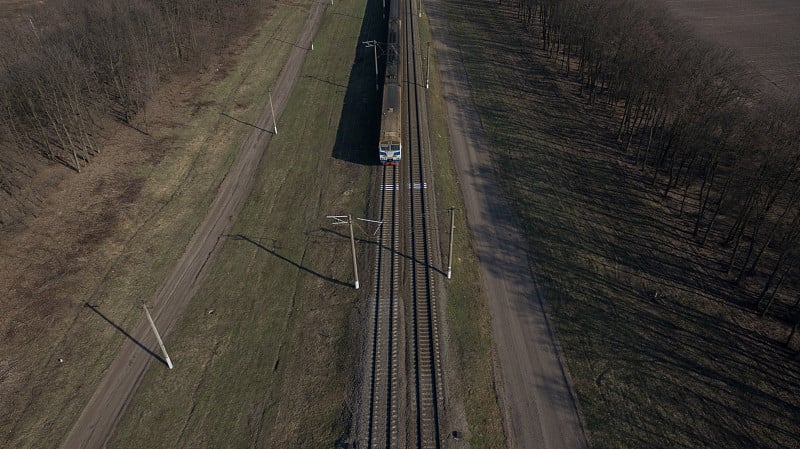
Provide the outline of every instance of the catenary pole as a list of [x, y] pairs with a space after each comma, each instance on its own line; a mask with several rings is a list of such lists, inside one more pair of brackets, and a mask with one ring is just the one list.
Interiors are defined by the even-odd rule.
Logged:
[[[326, 217], [334, 220], [333, 225], [348, 225], [350, 236], [353, 267], [355, 281], [354, 284], [355, 289], [359, 289], [360, 286], [358, 274], [358, 270], [356, 254], [352, 214], [346, 215], [330, 215]], [[373, 221], [371, 220], [361, 219], [365, 221]]]
[[368, 48], [373, 48], [374, 60], [375, 78], [376, 92], [379, 88], [378, 73], [377, 46], [378, 44], [377, 40], [371, 40], [369, 41], [364, 41], [363, 44]]
[[274, 128], [274, 133], [277, 135], [278, 132], [277, 127], [275, 115], [271, 94], [271, 89], [269, 89], [269, 97], [270, 107], [272, 115]]
[[451, 225], [451, 229], [449, 243], [448, 269], [447, 270], [447, 278], [451, 280], [452, 274], [452, 256], [453, 252], [454, 230], [454, 208], [450, 207], [450, 211]]
[[430, 50], [430, 42], [427, 43], [426, 54], [426, 89], [430, 88], [429, 87], [429, 82], [430, 64], [430, 60], [429, 56]]
[[359, 289], [359, 285], [358, 270], [357, 265], [355, 244], [353, 228], [353, 222], [352, 218], [350, 214], [348, 214], [348, 218], [350, 234], [352, 254], [353, 265], [355, 281], [355, 289]]
[[378, 79], [379, 73], [378, 69], [377, 50], [377, 41], [373, 41], [374, 65], [375, 70], [376, 90], [378, 90], [378, 84], [379, 86]]

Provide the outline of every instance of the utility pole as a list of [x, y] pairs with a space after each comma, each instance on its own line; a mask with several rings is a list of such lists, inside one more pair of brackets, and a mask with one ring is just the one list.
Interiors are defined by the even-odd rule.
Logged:
[[421, 7], [422, 0], [419, 0], [418, 3], [418, 17], [421, 18], [422, 16], [422, 5]]
[[452, 274], [452, 257], [453, 251], [454, 229], [454, 210], [456, 210], [452, 207], [448, 210], [450, 210], [451, 225], [451, 229], [449, 243], [448, 269], [447, 270], [447, 278], [451, 280]]
[[430, 42], [427, 43], [426, 54], [426, 89], [429, 89], [429, 82], [430, 62], [429, 56], [430, 46]]
[[363, 44], [368, 48], [373, 48], [374, 58], [375, 78], [376, 92], [379, 88], [378, 77], [378, 73], [377, 50], [377, 46], [378, 44], [376, 40], [372, 40], [370, 41], [364, 41]]
[[274, 133], [277, 135], [278, 132], [277, 129], [275, 114], [271, 95], [271, 87], [269, 90], [269, 97], [270, 107], [272, 114], [274, 129]]
[[33, 33], [37, 40], [40, 40], [39, 35], [33, 21], [31, 17], [29, 17], [29, 21], [31, 29], [32, 29]]
[[[345, 224], [349, 225], [349, 229], [351, 245], [352, 256], [354, 275], [355, 280], [354, 285], [355, 289], [359, 289], [360, 285], [359, 282], [357, 262], [356, 255], [354, 235], [353, 228], [353, 222], [352, 218], [350, 214], [346, 216], [341, 215], [339, 216], [329, 216], [325, 217], [335, 220], [334, 221], [333, 225], [341, 225]], [[345, 218], [347, 219], [345, 222]]]
[[142, 304], [147, 318], [151, 326], [165, 358], [165, 360], [169, 369], [173, 369], [173, 365], [160, 336], [153, 320], [146, 305], [147, 304]]
[[356, 258], [356, 254], [354, 237], [353, 228], [353, 223], [351, 215], [348, 215], [348, 218], [350, 234], [352, 254], [353, 266], [354, 270], [355, 282], [355, 289], [359, 289], [359, 282], [357, 265]]

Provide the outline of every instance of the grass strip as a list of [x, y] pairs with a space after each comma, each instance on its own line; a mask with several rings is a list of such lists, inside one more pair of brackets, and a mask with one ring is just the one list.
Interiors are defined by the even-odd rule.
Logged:
[[[347, 433], [347, 399], [354, 362], [354, 343], [351, 318], [361, 294], [353, 290], [347, 239], [339, 229], [328, 227], [325, 215], [347, 213], [362, 217], [372, 169], [334, 156], [344, 141], [366, 151], [365, 129], [341, 126], [340, 117], [346, 109], [349, 94], [351, 62], [355, 57], [366, 1], [340, 1], [329, 8], [279, 125], [279, 134], [274, 137], [259, 168], [258, 179], [201, 292], [192, 300], [180, 325], [167, 339], [176, 368], [170, 372], [157, 365], [150, 368], [113, 441], [115, 447], [326, 447]], [[371, 87], [372, 78], [359, 82]]]

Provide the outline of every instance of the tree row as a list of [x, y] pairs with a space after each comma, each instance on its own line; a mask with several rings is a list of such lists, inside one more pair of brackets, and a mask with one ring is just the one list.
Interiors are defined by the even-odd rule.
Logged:
[[147, 100], [164, 79], [177, 71], [204, 69], [212, 55], [240, 36], [261, 13], [264, 3], [255, 0], [58, 0], [50, 2], [33, 17], [3, 23], [6, 45], [0, 48], [0, 192], [11, 198], [30, 175], [36, 158], [45, 158], [68, 166], [79, 172], [100, 150], [98, 140], [104, 118], [110, 116], [127, 124], [143, 108]]
[[[691, 216], [691, 232], [699, 246], [713, 243], [726, 252], [725, 274], [738, 285], [762, 316], [771, 310], [782, 292], [796, 296], [800, 255], [800, 104], [796, 95], [783, 100], [762, 93], [754, 75], [731, 51], [701, 40], [675, 19], [660, 4], [630, 0], [510, 0], [526, 27], [540, 34], [541, 48], [558, 61], [565, 74], [577, 77], [589, 102], [605, 101], [619, 110], [617, 126], [611, 131], [640, 177], [645, 176], [649, 183], [680, 203], [679, 213]], [[786, 298], [777, 315], [794, 323], [793, 337], [800, 321], [800, 298]]]

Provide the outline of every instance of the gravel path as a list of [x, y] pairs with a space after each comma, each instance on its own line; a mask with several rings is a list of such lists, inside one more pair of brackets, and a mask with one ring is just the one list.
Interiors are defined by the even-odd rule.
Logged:
[[433, 34], [437, 61], [442, 77], [444, 95], [447, 103], [448, 125], [457, 173], [465, 203], [467, 220], [475, 242], [481, 268], [481, 279], [488, 297], [495, 342], [501, 370], [498, 376], [501, 410], [510, 448], [570, 449], [587, 447], [586, 437], [577, 410], [575, 396], [560, 358], [558, 342], [544, 310], [543, 298], [538, 293], [528, 260], [526, 241], [516, 225], [514, 216], [498, 183], [488, 148], [489, 143], [470, 95], [470, 86], [462, 61], [460, 49], [447, 33], [444, 7], [439, 0], [431, 0], [426, 3]]

